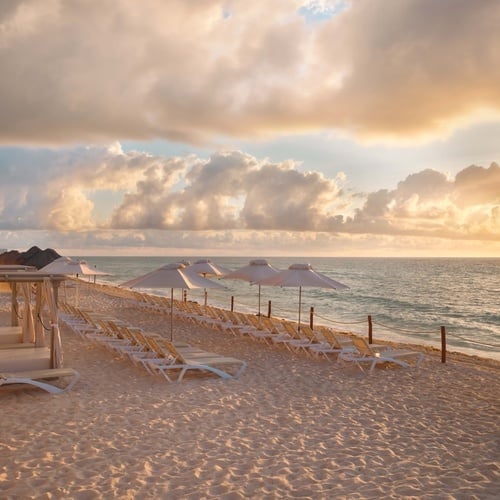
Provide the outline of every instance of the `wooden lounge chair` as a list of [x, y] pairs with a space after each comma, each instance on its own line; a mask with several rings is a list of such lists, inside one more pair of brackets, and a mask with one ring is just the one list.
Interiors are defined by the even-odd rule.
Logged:
[[[59, 394], [70, 390], [80, 378], [80, 374], [72, 368], [55, 368], [51, 369], [0, 373], [0, 385], [19, 384], [28, 384], [44, 390], [52, 394]], [[48, 382], [48, 380], [58, 378], [67, 378], [71, 377], [68, 384], [63, 388], [58, 387]]]
[[272, 318], [264, 317], [260, 317], [260, 328], [250, 332], [249, 335], [255, 339], [264, 341], [269, 344], [272, 344], [272, 339], [277, 336], [285, 333], [285, 331], [280, 320], [276, 320]]
[[247, 314], [230, 311], [225, 311], [224, 315], [226, 320], [225, 325], [225, 330], [230, 332], [235, 335], [244, 334], [248, 334], [250, 331], [255, 329], [254, 325], [251, 322]]
[[376, 350], [363, 338], [353, 336], [352, 341], [357, 351], [349, 352], [341, 352], [339, 355], [342, 360], [355, 362], [362, 372], [364, 370], [360, 364], [370, 362], [369, 374], [373, 372], [377, 364], [388, 362], [394, 363], [408, 369], [411, 365], [402, 358], [410, 358], [415, 357], [417, 358], [415, 366], [419, 366], [424, 358], [424, 354], [416, 351], [397, 349], [392, 349]]
[[291, 351], [299, 349], [301, 345], [307, 345], [311, 342], [306, 336], [301, 333], [295, 325], [290, 322], [285, 320], [281, 322], [284, 332], [270, 338], [274, 344], [281, 344], [287, 347]]
[[[163, 341], [163, 346], [167, 349], [170, 356], [165, 358], [165, 363], [155, 364], [150, 364], [149, 367], [153, 370], [160, 373], [170, 382], [176, 381], [180, 383], [187, 371], [192, 370], [205, 371], [215, 374], [224, 379], [238, 378], [246, 367], [246, 362], [234, 358], [222, 356], [214, 353], [210, 353], [199, 350], [195, 353], [188, 351], [190, 350], [183, 351], [167, 341]], [[237, 367], [236, 373], [231, 373], [222, 369], [223, 366], [233, 366]], [[170, 378], [171, 371], [180, 371], [178, 378]]]
[[302, 325], [300, 330], [301, 338], [296, 340], [292, 340], [287, 343], [291, 348], [295, 348], [298, 352], [301, 348], [305, 352], [309, 352], [312, 348], [320, 346], [326, 347], [327, 344], [322, 335], [321, 335], [308, 326]]
[[167, 355], [165, 350], [161, 347], [161, 343], [164, 339], [155, 333], [145, 333], [138, 329], [133, 329], [132, 333], [136, 339], [138, 345], [136, 349], [128, 350], [126, 353], [133, 363], [139, 366], [143, 366], [151, 375], [155, 373], [148, 367], [152, 363], [165, 363], [164, 359]]
[[[321, 333], [326, 343], [320, 343], [309, 346], [309, 351], [317, 355], [321, 355], [330, 360], [329, 354], [351, 353], [357, 351], [352, 342], [351, 337], [337, 335], [333, 332], [331, 330], [323, 329]], [[337, 356], [337, 363], [341, 360], [341, 356]]]

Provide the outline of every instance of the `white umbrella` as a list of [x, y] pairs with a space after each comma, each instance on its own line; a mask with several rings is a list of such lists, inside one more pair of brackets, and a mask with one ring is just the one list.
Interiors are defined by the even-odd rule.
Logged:
[[185, 272], [186, 266], [179, 263], [175, 263], [165, 265], [142, 276], [137, 277], [122, 284], [119, 286], [131, 288], [171, 288], [170, 313], [170, 338], [173, 339], [173, 292], [174, 288], [192, 289], [197, 288], [218, 288], [225, 289], [222, 285], [201, 277], [193, 273], [189, 274]]
[[[189, 260], [185, 259], [181, 259], [178, 263], [182, 264], [187, 267], [191, 265], [191, 263]], [[181, 300], [185, 300], [186, 297], [184, 293], [184, 289], [181, 289]]]
[[[194, 273], [200, 275], [205, 278], [208, 276], [213, 277], [221, 277], [229, 273], [230, 270], [220, 266], [210, 261], [210, 259], [200, 259], [191, 264], [187, 266], [186, 271], [188, 273]], [[205, 288], [204, 300], [205, 298], [205, 307], [207, 304], [207, 293]]]
[[80, 261], [74, 260], [68, 257], [61, 257], [56, 259], [39, 270], [40, 272], [47, 273], [74, 275], [109, 275], [109, 273], [93, 268], [89, 267], [86, 261], [82, 260]]
[[[94, 276], [101, 275], [109, 275], [109, 273], [93, 268], [89, 267], [86, 261], [82, 260], [80, 261], [74, 260], [68, 257], [61, 257], [56, 259], [39, 270], [38, 272], [70, 275], [74, 275], [77, 277], [80, 275]], [[78, 305], [79, 295], [78, 283], [77, 281], [75, 292], [75, 304]]]
[[218, 265], [214, 263], [209, 259], [201, 259], [196, 261], [192, 264], [188, 265], [186, 271], [190, 272], [194, 272], [203, 276], [203, 277], [212, 276], [222, 276], [228, 274], [230, 270]]
[[67, 274], [67, 266], [69, 262], [73, 262], [71, 258], [67, 257], [59, 257], [42, 268], [38, 271], [45, 273], [63, 274]]
[[264, 259], [256, 259], [250, 261], [248, 265], [224, 275], [222, 279], [238, 279], [258, 284], [258, 314], [260, 319], [261, 311], [261, 286], [260, 282], [264, 279], [269, 278], [279, 273], [279, 270], [271, 265]]
[[260, 281], [260, 285], [266, 285], [286, 287], [299, 287], [299, 293], [298, 329], [300, 330], [301, 318], [301, 303], [302, 287], [312, 287], [338, 289], [346, 289], [350, 287], [332, 279], [325, 275], [315, 271], [310, 264], [299, 264], [292, 264], [288, 269], [266, 279]]
[[80, 261], [72, 261], [67, 263], [67, 267], [68, 271], [66, 274], [86, 275], [91, 276], [95, 276], [99, 275], [101, 276], [105, 275], [109, 275], [109, 273], [99, 270], [95, 267], [93, 268], [89, 267], [86, 261], [82, 260]]

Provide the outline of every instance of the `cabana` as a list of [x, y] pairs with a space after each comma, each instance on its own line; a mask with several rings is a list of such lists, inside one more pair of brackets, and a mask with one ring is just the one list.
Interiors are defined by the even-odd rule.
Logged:
[[[61, 341], [58, 323], [57, 298], [57, 291], [61, 283], [67, 278], [63, 275], [56, 275], [28, 269], [21, 269], [22, 266], [0, 266], [0, 283], [5, 289], [5, 284], [9, 286], [11, 295], [11, 312], [10, 325], [0, 326], [0, 371], [13, 371], [23, 369], [32, 370], [62, 367], [62, 356]], [[50, 347], [46, 347], [45, 330], [50, 330]], [[45, 305], [48, 309], [49, 315], [45, 321], [41, 316]], [[33, 289], [35, 294], [35, 302], [34, 309], [31, 303], [31, 297]], [[21, 312], [18, 299], [22, 295], [24, 304]]]

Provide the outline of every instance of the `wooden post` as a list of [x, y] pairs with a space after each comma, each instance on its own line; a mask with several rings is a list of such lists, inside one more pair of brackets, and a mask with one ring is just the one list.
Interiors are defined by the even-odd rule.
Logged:
[[373, 333], [372, 316], [370, 315], [368, 315], [368, 340], [369, 344], [372, 344], [373, 342]]
[[231, 296], [230, 311], [233, 312], [234, 312], [234, 296]]
[[270, 299], [268, 302], [268, 308], [267, 317], [270, 318], [271, 318], [272, 304]]
[[312, 305], [310, 308], [310, 328], [313, 329], [314, 321], [314, 308]]
[[14, 282], [10, 284], [10, 285], [12, 293], [11, 298], [11, 325], [14, 326], [18, 326], [19, 324], [18, 312], [19, 308], [17, 298], [18, 289], [17, 288], [17, 284]]
[[51, 280], [51, 283], [53, 288], [54, 298], [56, 306], [57, 308], [58, 306], [59, 295], [58, 290], [59, 290], [60, 282], [59, 281]]
[[[41, 320], [41, 315], [43, 302], [42, 291], [42, 283], [35, 283], [36, 294], [35, 301], [34, 325], [35, 331], [35, 347], [45, 346], [44, 333], [43, 326]], [[53, 367], [52, 360], [51, 361], [51, 367]]]
[[187, 302], [187, 289], [184, 289], [183, 292], [183, 301], [186, 302]]
[[445, 326], [441, 326], [441, 361], [442, 363], [446, 363], [446, 333]]

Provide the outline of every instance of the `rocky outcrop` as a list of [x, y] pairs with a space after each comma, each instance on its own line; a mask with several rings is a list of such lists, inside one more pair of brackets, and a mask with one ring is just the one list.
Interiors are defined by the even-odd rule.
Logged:
[[43, 267], [61, 256], [54, 250], [50, 248], [43, 250], [36, 246], [34, 246], [25, 252], [20, 252], [16, 250], [8, 251], [0, 254], [0, 264], [7, 265], [24, 265], [33, 266], [39, 269]]

